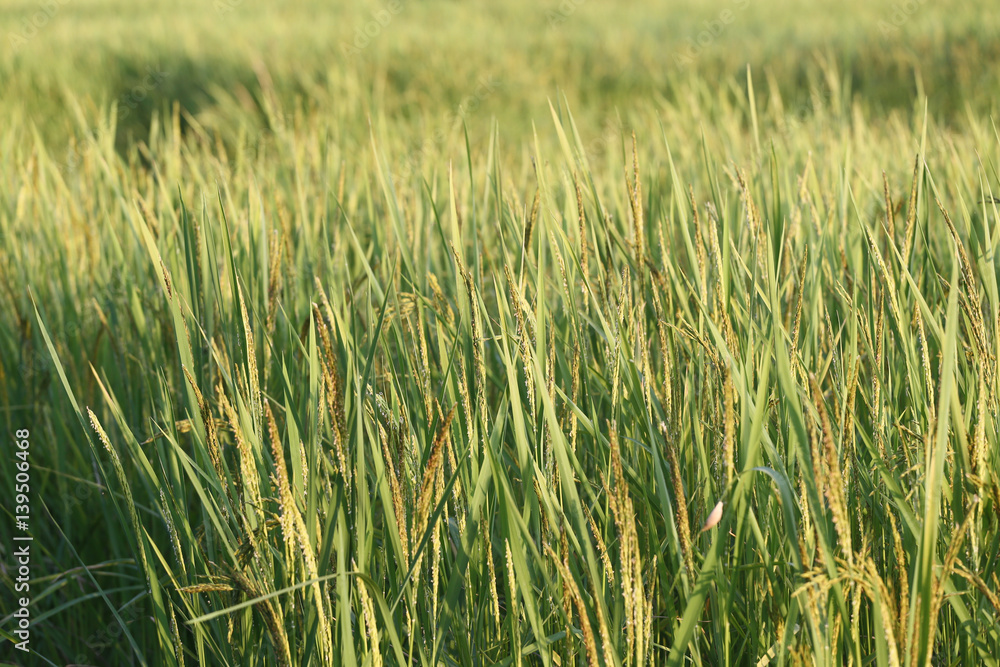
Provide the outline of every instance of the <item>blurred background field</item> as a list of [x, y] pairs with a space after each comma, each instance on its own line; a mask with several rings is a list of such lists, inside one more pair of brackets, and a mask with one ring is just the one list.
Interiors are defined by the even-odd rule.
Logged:
[[[1000, 421], [999, 192], [1000, 14], [990, 2], [761, 0], [422, 2], [55, 0], [2, 3], [0, 27], [0, 430], [32, 429], [34, 648], [31, 658], [11, 650], [10, 506], [0, 522], [1, 660], [16, 664], [673, 665], [995, 665], [1000, 651]], [[13, 468], [2, 465], [2, 493], [13, 486]], [[721, 501], [719, 524], [701, 529]]]
[[[927, 94], [935, 117], [960, 124], [966, 114], [995, 110], [998, 73], [1000, 16], [988, 2], [815, 2], [801, 0], [678, 2], [571, 0], [535, 3], [519, 2], [399, 1], [396, 13], [389, 3], [261, 2], [230, 0], [126, 3], [90, 0], [53, 0], [47, 3], [9, 2], [0, 11], [0, 31], [7, 46], [0, 55], [3, 117], [20, 127], [30, 122], [48, 136], [61, 138], [79, 129], [72, 109], [78, 102], [90, 123], [113, 102], [130, 111], [118, 131], [143, 140], [154, 112], [166, 113], [175, 100], [205, 126], [228, 136], [246, 122], [262, 128], [261, 65], [287, 112], [298, 107], [335, 118], [348, 136], [367, 140], [366, 118], [384, 115], [391, 128], [422, 134], [473, 95], [485, 77], [497, 85], [472, 111], [472, 128], [481, 132], [495, 116], [502, 134], [516, 144], [529, 133], [530, 123], [546, 119], [548, 101], [564, 93], [584, 130], [653, 107], [663, 100], [677, 101], [693, 76], [719, 92], [745, 88], [745, 66], [752, 66], [762, 90], [776, 89], [789, 110], [809, 102], [810, 89], [827, 90], [832, 76], [845, 106], [857, 97], [865, 109], [881, 117], [893, 110], [911, 111], [915, 101]], [[150, 71], [162, 73], [162, 82], [143, 84]]]

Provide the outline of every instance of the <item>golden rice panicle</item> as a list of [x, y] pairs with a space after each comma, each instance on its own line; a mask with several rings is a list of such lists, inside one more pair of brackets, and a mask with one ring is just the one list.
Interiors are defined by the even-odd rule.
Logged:
[[660, 362], [663, 369], [662, 398], [664, 413], [673, 424], [674, 420], [673, 379], [671, 357], [667, 330], [668, 326], [664, 316], [663, 308], [659, 294], [659, 290], [652, 290], [653, 297], [654, 311], [656, 318], [656, 325], [660, 354]]
[[389, 481], [392, 503], [405, 563], [408, 567], [411, 563], [409, 548], [408, 521], [399, 478], [394, 462], [395, 458], [388, 448], [388, 442], [389, 438], [383, 426], [379, 423], [378, 428], [386, 471], [386, 475]]
[[197, 584], [188, 586], [178, 587], [176, 591], [186, 594], [193, 594], [214, 593], [229, 592], [234, 590], [234, 586], [224, 583], [206, 583], [202, 584]]
[[630, 310], [628, 306], [629, 288], [629, 272], [627, 266], [622, 271], [622, 285], [618, 299], [613, 346], [609, 354], [612, 371], [612, 387], [611, 400], [612, 408], [617, 406], [621, 398], [621, 366], [620, 353], [623, 345], [628, 343], [622, 339], [623, 332], [627, 338], [629, 332], [624, 326], [625, 313]]
[[221, 452], [215, 423], [208, 405], [194, 378], [189, 370], [182, 365], [182, 370], [195, 395], [206, 434], [206, 444], [213, 467], [221, 483], [225, 484], [226, 476], [222, 466]]
[[874, 561], [870, 558], [865, 558], [864, 567], [869, 589], [873, 587], [878, 595], [872, 596], [872, 602], [878, 602], [883, 620], [883, 630], [888, 650], [889, 665], [893, 667], [899, 667], [901, 664], [899, 656], [897, 637], [895, 628], [901, 627], [899, 623], [905, 623], [905, 619], [897, 617], [891, 604], [891, 597], [884, 581], [878, 572]]
[[443, 465], [443, 452], [444, 444], [450, 433], [450, 425], [457, 407], [453, 406], [440, 426], [433, 442], [424, 473], [418, 498], [416, 513], [414, 520], [415, 529], [413, 535], [415, 541], [422, 540], [430, 518], [433, 501], [437, 496], [434, 489], [438, 476], [438, 467]]
[[193, 253], [195, 261], [194, 266], [196, 274], [199, 278], [196, 281], [196, 292], [194, 296], [199, 304], [205, 304], [204, 293], [204, 283], [199, 277], [204, 275], [202, 259], [203, 251], [203, 235], [199, 216], [191, 216], [190, 219], [192, 226], [192, 234], [194, 241]]
[[490, 536], [490, 529], [487, 524], [482, 532], [484, 540], [484, 548], [486, 555], [489, 584], [491, 610], [493, 614], [497, 629], [501, 627], [500, 614], [500, 609], [497, 585], [497, 578], [492, 543]]
[[635, 637], [634, 664], [639, 665], [643, 663], [647, 650], [645, 642], [645, 630], [647, 623], [644, 617], [647, 604], [642, 572], [642, 561], [638, 535], [633, 514], [628, 539], [633, 543], [630, 550], [633, 559], [632, 572], [631, 604], [632, 608], [632, 622]]
[[978, 380], [977, 421], [972, 442], [971, 465], [978, 493], [982, 495], [984, 486], [987, 482], [989, 475], [988, 464], [988, 444], [986, 434], [986, 424], [990, 417], [987, 405], [987, 394], [985, 385], [984, 374], [980, 372]]
[[[898, 321], [902, 319], [901, 315], [898, 310], [897, 301], [897, 294], [895, 280], [893, 273], [886, 264], [882, 254], [879, 249], [874, 237], [867, 228], [863, 229], [870, 254], [874, 259], [874, 263], [878, 268], [884, 282], [884, 286], [887, 292], [890, 306]], [[841, 269], [845, 277], [850, 275], [851, 273], [846, 264], [846, 254], [841, 247]], [[846, 289], [851, 289], [849, 284]]]
[[254, 338], [241, 286], [237, 285], [238, 295], [244, 334], [246, 353], [250, 399], [250, 407], [254, 418], [256, 434], [262, 434], [262, 428], [263, 412], [261, 400], [261, 393], [257, 368], [256, 349]]
[[417, 310], [417, 351], [419, 363], [420, 383], [425, 406], [425, 416], [428, 427], [433, 419], [434, 401], [431, 384], [431, 368], [429, 360], [428, 346], [425, 333], [425, 329], [427, 324], [424, 306], [422, 301], [418, 301]]
[[330, 331], [318, 306], [313, 305], [313, 314], [316, 328], [318, 332], [323, 354], [321, 361], [321, 399], [325, 398], [325, 407], [321, 401], [320, 410], [322, 414], [324, 406], [329, 416], [334, 453], [339, 471], [346, 484], [350, 483], [352, 470], [348, 462], [345, 446], [347, 435], [343, 385], [339, 373]]
[[740, 346], [739, 341], [722, 294], [721, 290], [714, 291], [714, 299], [715, 309], [713, 316], [717, 322], [729, 351], [734, 356], [739, 354]]
[[[347, 436], [346, 415], [344, 404], [344, 385], [338, 369], [338, 360], [333, 340], [333, 319], [325, 320], [318, 306], [314, 305], [313, 310], [314, 317], [319, 334], [323, 352], [322, 367], [323, 379], [327, 387], [331, 424], [335, 432], [337, 447], [342, 449]], [[326, 295], [321, 293], [327, 318], [332, 318], [332, 310], [326, 300]], [[351, 471], [347, 469], [348, 476]]]
[[908, 267], [911, 254], [913, 249], [915, 237], [914, 233], [917, 214], [918, 183], [919, 179], [922, 174], [921, 169], [922, 165], [920, 155], [917, 153], [914, 163], [914, 168], [911, 186], [910, 196], [908, 202], [906, 224], [904, 235], [903, 265]]
[[742, 195], [747, 216], [747, 221], [752, 236], [756, 243], [756, 257], [760, 268], [767, 269], [763, 264], [765, 260], [766, 236], [759, 210], [750, 190], [745, 172], [736, 168], [735, 176]]
[[651, 581], [649, 586], [644, 618], [645, 622], [644, 631], [644, 644], [646, 648], [646, 652], [642, 657], [642, 664], [654, 664], [649, 659], [652, 655], [654, 647], [653, 636], [653, 626], [654, 602], [656, 599], [658, 578], [656, 577], [658, 556], [654, 554], [650, 569], [651, 577]]
[[982, 312], [980, 306], [980, 300], [976, 283], [975, 274], [970, 262], [961, 238], [949, 214], [940, 200], [935, 198], [936, 204], [943, 216], [947, 227], [956, 246], [960, 262], [961, 275], [969, 300], [975, 307], [972, 311], [972, 315], [977, 318], [974, 324], [982, 326]]
[[[555, 383], [556, 360], [555, 355], [555, 329], [551, 326], [548, 330], [548, 346], [544, 363], [545, 369], [546, 393], [554, 405], [556, 400]], [[555, 463], [552, 451], [552, 433], [551, 426], [547, 419], [543, 425], [545, 435], [544, 440], [545, 448], [543, 452], [543, 462], [546, 466], [549, 474], [554, 470]]]
[[[804, 476], [800, 476], [798, 492], [799, 494], [799, 505], [802, 515], [802, 529], [799, 533], [799, 540], [798, 547], [803, 567], [807, 569], [811, 567], [812, 559], [810, 556], [810, 547], [814, 542], [814, 530], [813, 523], [810, 516], [809, 503], [805, 485]], [[814, 452], [813, 456], [814, 462], [817, 458]]]
[[532, 371], [531, 355], [533, 349], [532, 336], [529, 332], [531, 328], [531, 318], [527, 316], [530, 311], [521, 294], [520, 289], [513, 279], [509, 266], [505, 263], [504, 271], [512, 306], [512, 311], [515, 321], [515, 336], [517, 340], [519, 355], [522, 361], [525, 379], [525, 386], [532, 423], [537, 417], [537, 410], [535, 392], [535, 384], [531, 375]]
[[690, 577], [695, 575], [692, 542], [688, 510], [679, 463], [674, 443], [665, 424], [661, 422], [659, 427], [664, 439], [666, 453], [671, 470], [671, 476], [675, 498], [678, 529], [683, 561]]
[[724, 382], [724, 433], [723, 450], [725, 466], [725, 482], [727, 491], [731, 489], [734, 478], [736, 466], [736, 426], [735, 403], [735, 391], [731, 366], [726, 364]]
[[[647, 335], [645, 317], [639, 317], [636, 321], [636, 338], [641, 371], [640, 386], [646, 406], [652, 411], [652, 395], [653, 375], [650, 357], [650, 351], [652, 344]], [[646, 305], [644, 301], [640, 301], [636, 312], [646, 313]]]
[[933, 382], [928, 344], [919, 304], [915, 304], [913, 317], [916, 324], [919, 338], [918, 339], [921, 351], [921, 357], [924, 374], [926, 393], [925, 405], [929, 416], [929, 423], [933, 424], [936, 423], [936, 404], [934, 398], [934, 382]]
[[583, 511], [587, 519], [594, 537], [603, 566], [606, 581], [613, 584], [614, 580], [614, 570], [606, 544], [590, 510], [584, 504]]
[[693, 185], [689, 184], [688, 194], [690, 207], [692, 212], [692, 227], [694, 232], [695, 250], [696, 258], [698, 265], [698, 270], [697, 274], [699, 291], [702, 303], [706, 303], [708, 299], [707, 293], [708, 285], [707, 273], [708, 269], [708, 263], [702, 227], [694, 192]]
[[975, 586], [987, 599], [997, 614], [1000, 614], [1000, 597], [995, 591], [1000, 590], [1000, 582], [995, 572], [991, 574], [991, 579], [994, 589], [990, 589], [985, 580], [974, 572], [968, 570], [960, 564], [956, 572]]
[[561, 250], [554, 231], [549, 231], [550, 249], [555, 258], [562, 279], [563, 297], [563, 312], [565, 313], [572, 302], [572, 298], [570, 293], [569, 278]]
[[[298, 454], [299, 458], [300, 472], [302, 481], [301, 498], [303, 506], [307, 506], [308, 497], [310, 484], [309, 483], [310, 478], [308, 465], [309, 461], [305, 448], [305, 439], [300, 437], [298, 440], [299, 450]], [[317, 539], [321, 542], [318, 526], [315, 526]], [[312, 519], [318, 519], [317, 515], [313, 515]]]
[[507, 613], [516, 615], [518, 614], [516, 601], [517, 599], [517, 587], [512, 555], [509, 538], [504, 538], [505, 550], [506, 573], [509, 590], [509, 598], [507, 601]]
[[995, 359], [992, 353], [981, 304], [981, 300], [974, 271], [961, 238], [949, 214], [940, 201], [935, 200], [945, 219], [946, 224], [957, 248], [960, 262], [962, 280], [965, 291], [962, 301], [962, 306], [968, 318], [971, 327], [973, 340], [980, 358], [981, 369], [987, 376], [992, 387], [991, 370]]
[[798, 291], [795, 310], [795, 317], [791, 335], [793, 358], [792, 362], [798, 366], [801, 364], [800, 358], [798, 352], [798, 339], [800, 331], [802, 308], [804, 299], [805, 287], [805, 279], [807, 267], [808, 251], [808, 246], [805, 246], [803, 252], [798, 271]]
[[624, 476], [615, 422], [610, 422], [609, 426], [612, 472], [615, 479], [614, 495], [616, 499], [612, 506], [619, 532], [619, 552], [621, 582], [625, 613], [627, 644], [629, 652], [636, 656], [643, 652], [641, 633], [644, 624], [642, 617], [645, 601], [642, 580], [642, 568], [634, 508]]
[[[463, 489], [460, 475], [456, 476], [455, 481], [452, 487], [452, 506], [458, 522], [460, 534], [465, 534], [466, 522], [465, 517], [466, 509], [462, 499]], [[458, 471], [458, 464], [454, 449], [453, 439], [449, 437], [445, 443], [445, 450], [447, 455], [449, 469], [453, 475]], [[438, 412], [440, 415], [440, 408], [438, 405]]]
[[237, 414], [220, 383], [216, 391], [219, 403], [232, 431], [239, 460], [238, 490], [242, 495], [243, 504], [239, 515], [246, 525], [246, 533], [255, 550], [257, 548], [255, 530], [264, 524], [264, 520], [260, 490], [260, 478], [254, 453], [245, 436]]
[[175, 561], [177, 563], [182, 574], [182, 580], [186, 578], [188, 569], [185, 561], [183, 558], [181, 544], [175, 522], [172, 516], [172, 509], [167, 499], [167, 495], [162, 487], [159, 490], [160, 508], [160, 512], [166, 524]]
[[[431, 533], [431, 548], [432, 552], [431, 569], [431, 594], [433, 602], [433, 617], [438, 618], [438, 595], [442, 554], [442, 531], [435, 526]], [[445, 483], [444, 478], [445, 465], [439, 465], [437, 479], [435, 483], [436, 492], [434, 503], [439, 502], [444, 492]], [[443, 516], [441, 523], [448, 525], [447, 507], [445, 503]]]
[[466, 419], [466, 437], [471, 441], [474, 439], [476, 431], [475, 424], [475, 416], [472, 407], [465, 370], [467, 364], [465, 356], [460, 353], [457, 355], [456, 372], [459, 396]]
[[488, 424], [489, 413], [486, 400], [486, 370], [484, 358], [485, 354], [484, 349], [485, 344], [482, 327], [476, 288], [472, 282], [471, 277], [468, 273], [466, 284], [470, 301], [471, 325], [471, 331], [473, 346], [473, 357], [475, 373], [475, 385], [477, 408], [484, 427]]
[[333, 323], [335, 320], [333, 310], [323, 287], [322, 281], [321, 281], [318, 276], [314, 278], [314, 286], [320, 298], [320, 306], [321, 304], [329, 322]]
[[[625, 326], [628, 323], [632, 323], [626, 321], [626, 314], [631, 314], [632, 306], [632, 284], [629, 267], [627, 265], [622, 268], [620, 279], [621, 279], [621, 288], [618, 301], [616, 324], [619, 332], [624, 329], [627, 336], [630, 332], [630, 328]], [[629, 345], [631, 348], [631, 340]]]
[[[179, 667], [185, 667], [185, 663], [183, 643], [180, 634], [176, 618], [176, 615], [173, 604], [166, 605], [169, 612], [169, 618], [170, 632], [174, 657]], [[232, 625], [230, 625], [230, 630], [232, 629]]]
[[844, 407], [841, 427], [844, 462], [844, 476], [845, 486], [850, 487], [852, 478], [852, 463], [854, 456], [854, 444], [855, 440], [854, 429], [854, 416], [856, 393], [859, 378], [861, 362], [861, 356], [859, 353], [855, 360], [848, 382], [847, 398]]
[[821, 391], [814, 375], [810, 375], [810, 382], [814, 403], [819, 416], [822, 447], [820, 454], [824, 461], [827, 474], [825, 488], [839, 542], [850, 564], [854, 558], [851, 536], [851, 530], [844, 493], [844, 481], [829, 419]]
[[[573, 635], [572, 629], [574, 614], [574, 603], [571, 589], [568, 584], [564, 582], [561, 588], [561, 593], [560, 602], [565, 618], [567, 644]], [[562, 576], [561, 566], [568, 562], [566, 541], [564, 531], [560, 535], [560, 547], [562, 554], [562, 561], [559, 560], [547, 539], [543, 539], [542, 546], [543, 551], [550, 556], [560, 577]]]
[[[578, 214], [580, 245], [580, 256], [582, 276], [582, 288], [586, 294], [586, 281], [589, 280], [589, 261], [588, 242], [586, 226], [586, 217], [579, 174], [574, 171], [574, 183]], [[589, 299], [584, 300], [585, 308], [589, 303]]]
[[[280, 603], [278, 599], [272, 597], [261, 600], [253, 605], [254, 609], [260, 613], [274, 646], [279, 667], [290, 667], [293, 663], [288, 639], [280, 613]], [[248, 599], [253, 600], [262, 598], [265, 592], [258, 589], [242, 571], [232, 568], [231, 573], [233, 580]]]
[[281, 511], [280, 520], [287, 557], [291, 560], [292, 543], [297, 540], [295, 523], [292, 513], [298, 509], [294, 507], [294, 501], [291, 491], [284, 455], [284, 448], [272, 410], [269, 403], [265, 403], [265, 414], [271, 442], [275, 471], [275, 477], [277, 484], [278, 500]]
[[719, 219], [717, 210], [713, 202], [709, 201], [705, 205], [707, 215], [709, 223], [707, 226], [710, 245], [710, 250], [715, 260], [716, 276], [716, 282], [721, 288], [724, 271], [724, 257], [722, 252], [718, 234]]
[[608, 667], [612, 667], [616, 664], [614, 660], [614, 649], [604, 609], [603, 598], [597, 580], [591, 578], [591, 585], [594, 598], [594, 605], [597, 617], [598, 629], [601, 640], [601, 647], [605, 665]]
[[645, 254], [645, 228], [643, 216], [642, 197], [642, 190], [639, 172], [637, 144], [636, 136], [633, 131], [632, 138], [633, 174], [631, 182], [626, 174], [626, 183], [628, 190], [633, 222], [634, 245], [636, 265], [641, 267], [644, 263]]
[[329, 416], [333, 443], [333, 448], [339, 471], [346, 484], [350, 484], [352, 477], [352, 468], [348, 461], [348, 457], [345, 448], [347, 437], [346, 425], [344, 421], [343, 395], [336, 369], [324, 363], [322, 372], [321, 397], [325, 399], [327, 411]]
[[140, 524], [134, 500], [123, 465], [116, 449], [112, 446], [106, 433], [93, 411], [88, 407], [87, 412], [91, 425], [110, 456], [116, 476], [125, 496], [126, 503], [143, 568], [144, 574], [149, 572], [144, 541], [142, 537], [145, 533]]
[[894, 209], [890, 193], [888, 179], [885, 171], [883, 169], [882, 173], [883, 179], [884, 197], [886, 209], [886, 221], [887, 233], [890, 240], [894, 242], [895, 233]]
[[[484, 358], [484, 341], [477, 292], [472, 275], [466, 268], [455, 246], [452, 244], [451, 249], [456, 261], [456, 265], [464, 281], [469, 302], [470, 316], [470, 333], [472, 341], [474, 369], [474, 386], [476, 402], [476, 408], [484, 425], [488, 424], [488, 412], [486, 404], [486, 374]], [[470, 416], [470, 422], [474, 419]]]
[[[539, 517], [541, 526], [541, 539], [543, 544], [547, 544], [549, 540], [552, 530], [549, 522], [548, 513], [543, 511], [539, 513]], [[539, 481], [539, 475], [532, 475], [532, 482], [535, 494], [537, 498], [544, 498]]]
[[320, 361], [326, 364], [335, 364], [336, 360], [331, 334], [319, 305], [314, 303], [312, 309], [316, 330], [319, 335], [319, 340], [320, 350], [322, 354]]
[[614, 482], [613, 494], [618, 511], [624, 511], [624, 505], [626, 498], [624, 491], [624, 476], [620, 453], [617, 431], [617, 424], [613, 421], [609, 421], [607, 425], [609, 431], [611, 472]]
[[521, 335], [522, 329], [525, 325], [520, 293], [513, 278], [509, 265], [505, 261], [503, 269], [508, 288], [510, 302], [512, 307], [511, 311], [514, 318], [515, 328], [515, 336], [517, 337], [521, 354], [525, 355], [524, 346], [524, 339]]
[[146, 223], [155, 238], [159, 238], [160, 232], [157, 218], [152, 208], [143, 196], [137, 195], [136, 200], [143, 219]]
[[582, 633], [586, 660], [588, 667], [599, 667], [599, 656], [595, 638], [587, 610], [575, 580], [566, 562], [561, 561], [550, 545], [546, 545], [545, 549], [553, 563], [554, 563], [562, 581], [565, 590], [579, 618], [580, 629]]
[[[581, 355], [580, 351], [579, 338], [574, 339], [574, 348], [571, 369], [571, 400], [574, 405], [578, 405], [580, 398], [580, 361]], [[570, 433], [570, 445], [571, 451], [576, 452], [578, 424], [578, 417], [576, 412], [572, 406], [567, 406], [569, 415], [570, 423], [569, 429]]]
[[171, 274], [167, 268], [160, 259], [160, 267], [165, 286], [167, 296], [168, 300], [173, 298], [173, 287], [172, 283]]
[[876, 441], [880, 458], [884, 461], [886, 457], [885, 446], [882, 427], [884, 410], [881, 398], [882, 394], [881, 375], [883, 366], [884, 328], [884, 313], [883, 300], [880, 293], [876, 299], [878, 306], [874, 343], [874, 360], [872, 370], [872, 395], [873, 423]]
[[531, 246], [532, 235], [538, 216], [540, 205], [540, 190], [536, 188], [535, 194], [530, 215], [526, 221], [523, 236], [523, 241], [522, 245], [524, 254], [530, 259], [532, 257]]
[[283, 448], [270, 403], [265, 403], [265, 412], [272, 444], [279, 494], [279, 502], [281, 510], [281, 521], [288, 563], [292, 561], [291, 554], [296, 544], [301, 555], [306, 577], [313, 582], [309, 587], [315, 606], [318, 622], [318, 634], [320, 650], [321, 664], [330, 665], [333, 661], [333, 646], [328, 614], [328, 603], [319, 579], [319, 570], [314, 549], [309, 539], [309, 534], [292, 492], [284, 459]]
[[506, 613], [511, 622], [511, 648], [514, 660], [513, 664], [517, 667], [522, 666], [522, 659], [519, 642], [520, 634], [519, 630], [520, 612], [517, 593], [517, 584], [509, 539], [505, 538], [505, 553], [507, 588]]
[[[962, 523], [951, 537], [949, 547], [943, 560], [940, 574], [934, 578], [931, 607], [931, 621], [932, 627], [936, 627], [938, 614], [945, 599], [945, 584], [949, 581], [958, 561], [958, 557], [966, 534], [976, 517], [975, 507], [969, 507], [966, 511], [966, 516]], [[978, 498], [972, 502], [978, 505]]]
[[444, 293], [436, 276], [432, 271], [427, 274], [428, 283], [434, 296], [434, 311], [449, 327], [453, 327], [455, 323], [455, 316], [450, 303]]
[[[382, 654], [380, 647], [379, 631], [376, 623], [374, 607], [371, 597], [367, 590], [367, 584], [363, 581], [359, 580], [358, 590], [361, 603], [363, 620], [366, 631], [366, 635], [369, 646], [369, 653], [371, 657], [371, 663], [372, 667], [382, 667], [383, 663]], [[356, 570], [357, 566], [352, 562], [352, 569]]]
[[[266, 333], [273, 336], [278, 308], [278, 300], [282, 287], [282, 277], [281, 262], [283, 247], [278, 230], [273, 229], [271, 236], [268, 253], [269, 260], [268, 277], [268, 298], [266, 318]], [[271, 346], [265, 346], [265, 351], [269, 350]]]
[[898, 637], [905, 637], [906, 625], [909, 618], [909, 599], [910, 589], [908, 579], [908, 567], [900, 533], [897, 526], [894, 513], [891, 511], [887, 512], [893, 539], [893, 548], [895, 559], [897, 581], [894, 587], [896, 596], [898, 613], [896, 633]]

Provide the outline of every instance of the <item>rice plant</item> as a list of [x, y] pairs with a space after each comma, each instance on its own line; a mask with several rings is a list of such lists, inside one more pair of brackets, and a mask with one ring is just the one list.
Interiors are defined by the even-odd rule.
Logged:
[[[178, 105], [151, 113], [146, 137], [122, 140], [119, 103], [101, 107], [92, 122], [82, 97], [68, 165], [50, 135], [0, 132], [0, 312], [0, 413], [10, 429], [33, 429], [32, 655], [15, 651], [12, 614], [3, 617], [4, 659], [13, 664], [161, 665], [863, 665], [995, 665], [1000, 647], [1000, 569], [998, 195], [1000, 136], [986, 113], [936, 117], [926, 96], [887, 114], [855, 94], [833, 63], [800, 114], [761, 70], [741, 70], [716, 89], [696, 74], [681, 79], [674, 97], [636, 102], [609, 132], [574, 117], [576, 102], [556, 95], [523, 140], [507, 142], [500, 124], [455, 121], [421, 148], [382, 111], [371, 118], [364, 136], [344, 134], [345, 116], [288, 103], [258, 71], [259, 119], [234, 120], [227, 135]], [[9, 568], [12, 530], [3, 521], [0, 552]], [[4, 600], [16, 598], [12, 570], [2, 569]], [[14, 487], [14, 468], [3, 465], [3, 489]]]

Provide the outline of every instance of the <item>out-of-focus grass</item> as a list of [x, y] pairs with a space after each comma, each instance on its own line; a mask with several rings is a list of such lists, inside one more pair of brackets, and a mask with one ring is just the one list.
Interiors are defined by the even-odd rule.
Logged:
[[[692, 75], [715, 86], [731, 85], [748, 63], [757, 71], [769, 71], [787, 104], [808, 104], [809, 87], [832, 75], [843, 78], [843, 89], [877, 111], [911, 107], [913, 100], [926, 93], [936, 116], [961, 121], [968, 107], [981, 114], [995, 108], [1000, 19], [987, 3], [968, 3], [957, 9], [940, 3], [890, 2], [809, 3], [802, 0], [678, 2], [662, 7], [643, 2], [567, 1], [563, 3], [405, 2], [326, 3], [309, 1], [260, 3], [235, 0], [128, 3], [88, 0], [52, 1], [45, 10], [30, 2], [8, 4], [0, 15], [0, 31], [10, 47], [0, 52], [0, 76], [5, 84], [0, 113], [29, 120], [53, 138], [63, 139], [77, 130], [68, 97], [83, 98], [88, 121], [95, 122], [98, 108], [114, 103], [130, 111], [119, 130], [145, 139], [153, 112], [168, 112], [174, 100], [226, 136], [247, 119], [263, 127], [259, 93], [260, 64], [265, 64], [278, 97], [335, 114], [363, 137], [366, 116], [385, 112], [405, 133], [424, 133], [419, 119], [439, 119], [469, 99], [484, 78], [498, 81], [498, 88], [475, 108], [480, 119], [499, 118], [502, 133], [519, 143], [530, 135], [530, 121], [544, 117], [549, 99], [564, 93], [584, 128], [597, 127], [636, 106], [679, 95]], [[143, 85], [149, 71], [166, 73], [159, 84]]]

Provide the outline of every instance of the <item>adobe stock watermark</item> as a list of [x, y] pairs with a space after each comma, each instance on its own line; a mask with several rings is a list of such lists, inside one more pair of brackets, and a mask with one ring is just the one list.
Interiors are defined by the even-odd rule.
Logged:
[[80, 170], [84, 162], [84, 147], [77, 145], [68, 145], [65, 150], [64, 159], [55, 160], [57, 165], [64, 173], [71, 175], [76, 175]]
[[[95, 321], [90, 309], [80, 312], [79, 317], [74, 318], [64, 326], [60, 326], [55, 322], [49, 322], [48, 326], [58, 355], [72, 355], [73, 345], [79, 345], [78, 349], [88, 349], [100, 330], [99, 323]], [[26, 387], [42, 383], [51, 377], [55, 370], [49, 350], [37, 340], [29, 340], [22, 341], [19, 361], [16, 367], [17, 374]], [[112, 272], [106, 282], [101, 283], [96, 281], [90, 287], [93, 300], [103, 308], [116, 307], [127, 307], [129, 300], [137, 288], [133, 278], [121, 272]], [[141, 298], [136, 290], [136, 298]]]
[[714, 19], [703, 21], [701, 25], [702, 29], [696, 36], [687, 38], [684, 45], [674, 54], [673, 59], [676, 66], [683, 67], [691, 65], [701, 56], [703, 52], [722, 36], [729, 27], [736, 19], [738, 14], [744, 11], [750, 5], [750, 0], [732, 0], [732, 7], [723, 8]]
[[492, 74], [482, 76], [477, 80], [478, 85], [473, 92], [462, 99], [455, 109], [445, 112], [443, 119], [433, 134], [424, 140], [420, 146], [406, 155], [402, 161], [404, 176], [418, 170], [421, 161], [431, 149], [438, 147], [444, 144], [450, 130], [455, 124], [480, 108], [484, 101], [502, 87], [502, 82]]
[[905, 1], [895, 3], [892, 8], [893, 10], [887, 20], [883, 19], [878, 22], [877, 26], [883, 37], [884, 38], [899, 32], [900, 28], [910, 19], [927, 0], [903, 0]]
[[19, 30], [8, 32], [8, 41], [11, 48], [15, 51], [19, 50], [38, 34], [38, 32], [46, 26], [58, 12], [61, 7], [67, 5], [71, 0], [46, 0], [38, 5], [38, 10], [21, 20]]
[[118, 120], [121, 121], [127, 118], [149, 94], [161, 85], [171, 74], [167, 72], [157, 71], [147, 65], [145, 77], [120, 97], [118, 101]]
[[[811, 90], [807, 99], [789, 110], [784, 111], [776, 120], [775, 130], [772, 140], [786, 144], [791, 141], [793, 131], [818, 115], [827, 112], [835, 112], [834, 105], [835, 100], [832, 92], [828, 88], [821, 91]], [[758, 156], [757, 164], [759, 168], [764, 160], [769, 158], [769, 153], [765, 152]]]
[[344, 56], [356, 57], [371, 44], [404, 8], [404, 0], [389, 0], [385, 6], [371, 13], [372, 18], [360, 26], [356, 27], [351, 42], [342, 41], [341, 50]]
[[134, 602], [119, 613], [121, 624], [115, 619], [91, 634], [84, 643], [90, 653], [80, 652], [74, 659], [74, 664], [86, 665], [90, 660], [99, 658], [119, 642], [124, 631], [122, 624], [131, 625], [143, 617], [142, 612], [138, 606], [138, 602]]
[[243, 4], [244, 0], [215, 0], [214, 5], [215, 10], [218, 14], [223, 15], [233, 12], [235, 9]]
[[558, 27], [565, 23], [578, 9], [582, 5], [587, 1], [585, 0], [562, 0], [557, 9], [547, 11], [546, 16], [549, 28], [554, 28]]
[[614, 147], [614, 144], [623, 142], [624, 128], [618, 124], [609, 120], [604, 123], [602, 132], [583, 146], [583, 157], [588, 163], [604, 156]]
[[[47, 348], [40, 347], [33, 342], [22, 343], [22, 348], [19, 362], [16, 367], [19, 376], [26, 387], [41, 384], [50, 379], [54, 370], [51, 355]], [[73, 323], [62, 329], [57, 330], [53, 327], [52, 334], [58, 337], [57, 341], [66, 341], [78, 337], [82, 329], [80, 325]]]

